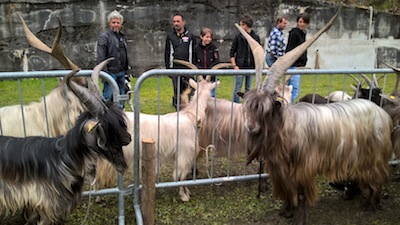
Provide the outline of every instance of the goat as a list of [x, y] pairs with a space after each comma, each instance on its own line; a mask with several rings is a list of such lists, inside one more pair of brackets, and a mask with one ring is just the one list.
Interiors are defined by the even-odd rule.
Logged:
[[80, 115], [74, 127], [63, 136], [53, 138], [34, 136], [23, 138], [4, 136], [0, 136], [0, 213], [23, 211], [29, 224], [64, 224], [69, 214], [79, 203], [83, 188], [85, 171], [89, 168], [93, 170], [97, 158], [103, 158], [109, 161], [121, 174], [127, 167], [121, 147], [130, 143], [131, 139], [123, 113], [118, 106], [111, 102], [106, 105], [93, 95], [70, 79], [78, 71], [74, 70], [66, 78], [66, 82], [70, 88], [89, 110]]
[[[241, 155], [245, 154], [247, 149], [246, 138], [246, 132], [243, 125], [244, 123], [242, 111], [242, 104], [219, 98], [208, 98], [205, 114], [205, 118], [199, 131], [199, 144], [202, 149], [206, 149], [209, 145], [213, 144], [217, 155], [227, 157], [230, 152], [232, 156]], [[280, 84], [276, 89], [277, 93], [281, 93], [285, 103], [290, 105], [292, 86]], [[183, 65], [191, 69], [198, 70], [197, 66], [187, 61], [179, 60], [175, 60], [175, 62]], [[231, 67], [231, 63], [219, 63], [210, 69], [219, 69], [225, 67]], [[182, 95], [182, 108], [184, 108], [187, 103], [185, 99], [189, 98]], [[190, 91], [186, 91], [188, 94]]]
[[[372, 80], [363, 74], [361, 75], [368, 84], [369, 88], [362, 88], [362, 84], [359, 80], [354, 77], [353, 78], [358, 82], [357, 87], [351, 86], [355, 93], [353, 98], [358, 98], [367, 99], [382, 107], [389, 115], [392, 119], [394, 126], [393, 137], [400, 137], [400, 114], [398, 113], [400, 109], [400, 94], [398, 91], [398, 86], [400, 82], [400, 69], [394, 67], [386, 64], [390, 68], [396, 73], [397, 79], [393, 90], [391, 94], [387, 95], [383, 95], [378, 83], [378, 79], [374, 75]], [[395, 150], [399, 149], [400, 145], [400, 138], [394, 138], [393, 144]], [[394, 156], [399, 156], [400, 152], [394, 152]]]
[[[176, 166], [173, 173], [173, 178], [176, 182], [185, 180], [188, 173], [193, 167], [195, 158], [199, 153], [200, 149], [198, 145], [197, 135], [198, 126], [204, 121], [207, 102], [210, 97], [211, 90], [215, 88], [218, 82], [209, 83], [210, 76], [205, 81], [202, 76], [198, 76], [198, 84], [193, 79], [189, 79], [190, 86], [196, 90], [189, 104], [183, 109], [178, 112], [169, 113], [164, 115], [156, 115], [140, 114], [140, 137], [147, 138], [152, 138], [155, 142], [155, 146], [159, 146], [158, 151], [160, 155], [160, 162], [163, 163], [169, 159], [177, 157]], [[99, 162], [99, 167], [97, 177], [97, 181], [100, 186], [107, 186], [111, 184], [115, 181], [116, 175], [115, 171], [110, 170], [111, 165], [103, 160]], [[133, 143], [124, 148], [124, 155], [128, 162], [129, 168], [133, 168]], [[179, 193], [181, 200], [185, 202], [190, 200], [190, 190], [186, 187], [179, 187]], [[133, 128], [134, 120], [133, 112], [126, 112], [129, 125]], [[177, 123], [178, 117], [179, 113], [179, 124]], [[179, 141], [176, 143], [177, 137]], [[158, 133], [162, 134], [159, 137]]]
[[[21, 105], [7, 106], [0, 108], [0, 121], [1, 127], [0, 131], [2, 135], [19, 137], [32, 136], [42, 136], [55, 137], [66, 134], [68, 130], [72, 127], [76, 118], [87, 109], [78, 98], [67, 89], [65, 87], [64, 82], [54, 89], [46, 96], [42, 98], [39, 102], [33, 102], [28, 105], [24, 105], [21, 110]], [[55, 57], [68, 69], [78, 69], [78, 67], [60, 53], [61, 45], [60, 46], [61, 32], [61, 22], [59, 19], [59, 29], [53, 45], [52, 50], [34, 36], [29, 30], [26, 24], [20, 15], [19, 15], [23, 25], [25, 35], [32, 46], [48, 53]], [[73, 77], [73, 81], [84, 87], [88, 87], [88, 83], [86, 79], [82, 77]]]
[[348, 100], [352, 99], [352, 97], [346, 93], [342, 91], [335, 91], [331, 93], [326, 97], [324, 97], [320, 95], [315, 93], [311, 94], [308, 94], [299, 99], [299, 102], [306, 102], [316, 104], [323, 104], [336, 102]]
[[307, 94], [301, 98], [300, 97], [299, 102], [306, 102], [314, 104], [324, 104], [328, 103], [328, 99], [327, 98], [315, 93], [311, 94]]
[[[324, 27], [304, 43], [277, 60], [269, 71], [263, 85], [257, 83], [257, 89], [246, 93], [244, 97], [243, 110], [245, 117], [245, 126], [248, 131], [251, 152], [248, 157], [248, 163], [256, 158], [265, 160], [267, 169], [270, 175], [274, 196], [283, 200], [284, 204], [283, 210], [280, 215], [287, 217], [292, 217], [292, 224], [305, 224], [307, 219], [307, 206], [313, 204], [317, 197], [317, 188], [314, 182], [316, 176], [321, 175], [331, 180], [358, 180], [360, 188], [368, 194], [366, 202], [367, 209], [375, 210], [380, 201], [380, 192], [389, 174], [389, 167], [388, 162], [393, 150], [392, 146], [391, 133], [393, 126], [391, 119], [385, 111], [372, 102], [362, 99], [358, 99], [323, 105], [317, 105], [306, 103], [295, 104], [285, 108], [278, 99], [274, 89], [285, 72], [306, 49], [323, 33], [331, 26], [338, 15], [338, 12]], [[250, 44], [257, 45], [245, 31], [235, 24]], [[255, 58], [264, 56], [256, 56], [257, 52], [253, 51]]]

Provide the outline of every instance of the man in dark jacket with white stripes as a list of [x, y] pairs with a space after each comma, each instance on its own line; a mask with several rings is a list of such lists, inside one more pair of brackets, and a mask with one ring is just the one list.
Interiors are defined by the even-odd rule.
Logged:
[[[187, 67], [177, 64], [173, 63], [173, 59], [178, 59], [188, 61], [192, 63], [193, 57], [193, 51], [196, 44], [196, 39], [195, 35], [186, 29], [185, 24], [185, 20], [181, 14], [175, 14], [173, 17], [173, 21], [174, 29], [167, 34], [165, 48], [165, 67], [168, 69], [188, 69]], [[178, 90], [181, 94], [181, 92], [189, 86], [188, 81], [189, 77], [181, 77], [179, 88], [178, 85], [179, 76], [172, 76], [171, 78], [173, 83], [174, 95], [172, 99], [172, 103], [175, 108], [177, 108]]]

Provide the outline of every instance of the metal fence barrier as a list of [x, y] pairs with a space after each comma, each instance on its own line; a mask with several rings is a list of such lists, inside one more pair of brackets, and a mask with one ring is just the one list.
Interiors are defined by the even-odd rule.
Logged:
[[[53, 71], [40, 71], [18, 72], [0, 72], [0, 81], [2, 80], [17, 79], [19, 83], [21, 79], [30, 78], [39, 78], [43, 79], [45, 78], [60, 77], [64, 77], [72, 71], [68, 70], [55, 70]], [[83, 193], [84, 196], [93, 195], [114, 194], [118, 194], [118, 210], [119, 214], [118, 216], [119, 220], [119, 224], [125, 224], [124, 201], [124, 197], [125, 195], [123, 177], [122, 175], [118, 175], [118, 187], [108, 190], [103, 190]], [[118, 86], [116, 82], [110, 75], [105, 72], [101, 71], [100, 76], [104, 81], [108, 82], [112, 89], [113, 97], [113, 102], [118, 102], [121, 100], [126, 100], [129, 98], [125, 95], [120, 95]], [[81, 70], [74, 76], [89, 76], [92, 74], [93, 70]], [[22, 98], [20, 102], [21, 107], [23, 107]], [[22, 96], [21, 90], [19, 90], [19, 95]], [[48, 124], [46, 124], [48, 131], [49, 129]], [[0, 125], [0, 132], [1, 130], [1, 122]], [[25, 122], [24, 124], [24, 131], [25, 129]], [[6, 133], [2, 135], [7, 135]], [[43, 81], [42, 84], [43, 87]]]
[[[250, 75], [254, 75], [254, 70], [171, 70], [161, 70], [160, 69], [147, 71], [141, 75], [136, 82], [134, 90], [134, 121], [140, 121], [140, 90], [142, 85], [145, 80], [151, 77], [172, 76], [216, 75], [219, 76]], [[143, 224], [143, 220], [141, 208], [140, 191], [142, 187], [140, 181], [140, 166], [140, 139], [148, 137], [140, 137], [140, 123], [134, 123], [134, 130], [134, 184], [127, 187], [129, 194], [133, 188], [134, 196], [134, 207], [136, 218], [136, 223], [139, 225]], [[393, 73], [392, 69], [354, 69], [326, 70], [303, 69], [299, 70], [289, 70], [285, 73], [288, 75], [295, 74], [308, 75], [306, 76], [315, 75], [314, 88], [314, 92], [315, 94], [318, 81], [318, 75], [331, 75], [330, 83], [328, 88], [328, 92], [331, 93], [332, 78], [337, 75], [350, 74], [357, 76], [361, 79], [360, 74], [381, 74], [385, 75], [384, 82], [386, 82], [386, 78], [387, 73]], [[166, 188], [197, 185], [212, 184], [226, 182], [252, 180], [260, 179], [258, 174], [248, 174], [236, 176], [230, 176], [228, 170], [228, 176], [224, 177], [214, 177], [202, 179], [196, 179], [194, 174], [194, 180], [170, 182], [156, 182], [156, 188]], [[343, 91], [345, 90], [347, 85], [351, 83], [351, 80], [347, 81], [347, 76], [344, 77]], [[261, 177], [266, 178], [270, 175], [262, 173]], [[390, 164], [398, 164], [398, 161], [391, 161]], [[384, 83], [382, 90], [385, 90], [386, 83]], [[264, 70], [262, 74], [266, 74], [267, 70]], [[302, 95], [300, 92], [299, 97]]]
[[[124, 200], [124, 196], [134, 194], [134, 207], [136, 219], [136, 224], [143, 225], [143, 220], [141, 208], [140, 192], [142, 187], [140, 181], [140, 140], [147, 137], [140, 137], [140, 123], [134, 123], [133, 137], [134, 145], [134, 168], [133, 175], [134, 183], [124, 188], [123, 178], [119, 174], [117, 187], [93, 191], [87, 191], [83, 193], [84, 196], [93, 195], [101, 195], [118, 194], [118, 224], [121, 225], [125, 224]], [[230, 76], [241, 75], [254, 75], [254, 70], [162, 70], [151, 70], [142, 74], [136, 81], [134, 91], [134, 121], [140, 121], [140, 92], [142, 85], [146, 79], [153, 77], [171, 76], [204, 75]], [[259, 179], [260, 174], [247, 174], [235, 176], [230, 175], [229, 166], [226, 177], [214, 177], [202, 179], [198, 179], [194, 176], [192, 180], [168, 182], [157, 182], [156, 188], [169, 188], [183, 186], [188, 186], [212, 184], [228, 182], [254, 180]], [[313, 93], [315, 93], [318, 81], [318, 75], [331, 75], [331, 79], [337, 75], [350, 74], [357, 76], [361, 74], [381, 74], [386, 75], [394, 72], [390, 69], [368, 69], [324, 70], [303, 69], [301, 70], [288, 70], [286, 74], [300, 74], [303, 76], [315, 76]], [[12, 79], [35, 78], [62, 77], [68, 74], [70, 70], [60, 70], [58, 71], [13, 72], [0, 72], [0, 80]], [[115, 102], [129, 99], [126, 95], [119, 95], [119, 90], [115, 80], [105, 72], [100, 73], [101, 78], [110, 83], [113, 91], [113, 98]], [[92, 70], [82, 70], [76, 75], [89, 76], [92, 72]], [[343, 91], [351, 82], [345, 78], [343, 84]], [[396, 160], [388, 162], [394, 166], [400, 162]], [[386, 83], [386, 77], [385, 75], [382, 90], [385, 91]], [[261, 178], [268, 178], [269, 174], [262, 174]], [[328, 92], [331, 92], [331, 82], [328, 86]], [[265, 75], [267, 70], [262, 71]], [[160, 91], [160, 86], [157, 90]], [[299, 96], [303, 95], [300, 92]]]

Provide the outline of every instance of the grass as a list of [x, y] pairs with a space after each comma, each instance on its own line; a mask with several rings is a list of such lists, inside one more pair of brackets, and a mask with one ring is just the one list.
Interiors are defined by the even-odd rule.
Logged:
[[[15, 80], [4, 80], [0, 81], [0, 89], [2, 93], [0, 96], [0, 107], [11, 105], [20, 104], [21, 98], [24, 105], [34, 101], [39, 101], [44, 92], [46, 95], [59, 84], [55, 78], [45, 78], [43, 79], [23, 79], [19, 82]], [[148, 78], [143, 83], [140, 94], [140, 108], [142, 113], [155, 114], [163, 114], [175, 111], [172, 105], [172, 83], [170, 78], [164, 76], [156, 78]], [[349, 84], [355, 84], [354, 80], [348, 76], [336, 74], [330, 75], [302, 75], [301, 84], [300, 96], [310, 93], [316, 93], [325, 96], [334, 91], [338, 90], [345, 91], [351, 95], [353, 92]], [[230, 100], [234, 89], [234, 78], [230, 76], [221, 76], [217, 78], [222, 82], [217, 89], [217, 97]], [[386, 84], [383, 79], [379, 79], [380, 87], [384, 88], [384, 93], [389, 93], [393, 88], [396, 79], [394, 74], [388, 74]], [[132, 78], [132, 86], [133, 88], [137, 78]], [[125, 108], [129, 111], [129, 106]], [[20, 91], [23, 95], [20, 97]]]

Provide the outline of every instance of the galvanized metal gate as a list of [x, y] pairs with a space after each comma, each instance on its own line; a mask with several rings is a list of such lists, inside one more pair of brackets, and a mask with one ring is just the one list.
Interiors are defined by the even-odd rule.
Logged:
[[[134, 145], [134, 159], [134, 166], [133, 175], [134, 183], [124, 188], [123, 177], [119, 176], [117, 187], [93, 191], [84, 192], [84, 195], [101, 195], [118, 194], [118, 224], [122, 225], [125, 224], [124, 197], [128, 195], [134, 195], [134, 207], [136, 219], [136, 224], [143, 224], [143, 217], [142, 217], [140, 193], [142, 187], [140, 181], [140, 143], [141, 139], [146, 137], [140, 137], [140, 123], [134, 123], [133, 137]], [[201, 75], [233, 76], [238, 75], [253, 75], [255, 70], [217, 70], [213, 71], [209, 70], [151, 70], [142, 74], [136, 81], [134, 92], [134, 121], [140, 121], [140, 102], [141, 104], [140, 92], [142, 88], [142, 84], [149, 78], [153, 77], [174, 76]], [[231, 170], [234, 165], [230, 163], [230, 158], [228, 157], [226, 176], [211, 176], [207, 178], [198, 178], [193, 173], [193, 179], [184, 181], [164, 182], [158, 181], [155, 188], [169, 188], [173, 187], [212, 184], [236, 181], [254, 180], [259, 179], [259, 173], [248, 174], [232, 175]], [[388, 93], [389, 91], [385, 90], [388, 73], [392, 73], [392, 69], [359, 69], [337, 70], [317, 70], [305, 69], [301, 70], [289, 70], [286, 74], [300, 74], [303, 76], [314, 76], [314, 93], [319, 85], [318, 80], [319, 75], [331, 75], [330, 83], [336, 75], [351, 74], [359, 77], [362, 74], [373, 74], [386, 75], [382, 78], [384, 84], [382, 87], [383, 92]], [[30, 78], [38, 78], [57, 77], [64, 76], [71, 71], [63, 70], [61, 71], [48, 71], [26, 72], [10, 72], [0, 73], [0, 80]], [[112, 85], [114, 101], [126, 100], [128, 96], [119, 95], [118, 87], [115, 81], [107, 73], [101, 72], [100, 76]], [[77, 75], [87, 76], [91, 74], [92, 70], [82, 70]], [[353, 81], [344, 78], [343, 83], [343, 91]], [[333, 92], [331, 83], [325, 85], [328, 89], [328, 93]], [[261, 177], [267, 178], [269, 174], [262, 174]], [[398, 161], [391, 161], [390, 164], [398, 164]], [[158, 91], [160, 91], [160, 85], [158, 85]], [[307, 93], [300, 93], [301, 96]]]

